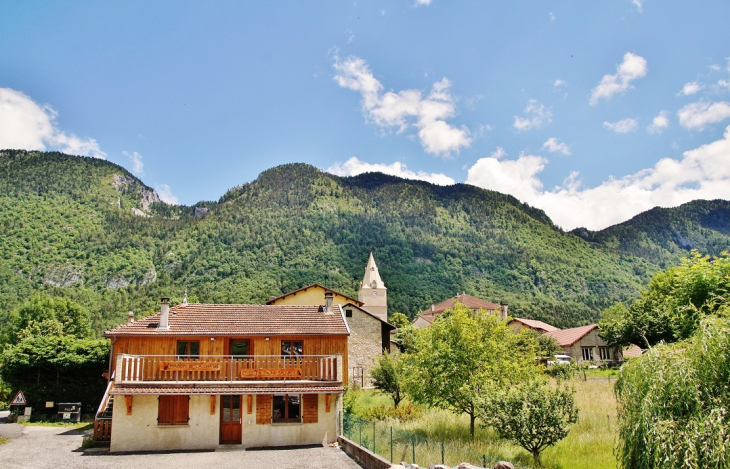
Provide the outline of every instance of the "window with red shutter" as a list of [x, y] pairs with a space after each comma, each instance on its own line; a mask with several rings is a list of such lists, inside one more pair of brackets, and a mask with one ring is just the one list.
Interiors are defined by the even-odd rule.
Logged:
[[161, 395], [158, 399], [158, 425], [188, 425], [189, 421], [189, 396], [185, 395]]

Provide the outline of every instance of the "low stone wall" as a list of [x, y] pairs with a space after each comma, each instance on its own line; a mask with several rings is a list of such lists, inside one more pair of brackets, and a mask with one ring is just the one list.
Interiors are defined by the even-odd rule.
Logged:
[[390, 462], [378, 455], [373, 453], [367, 449], [360, 446], [354, 442], [342, 436], [338, 436], [338, 441], [343, 451], [359, 464], [365, 469], [388, 469], [392, 466]]

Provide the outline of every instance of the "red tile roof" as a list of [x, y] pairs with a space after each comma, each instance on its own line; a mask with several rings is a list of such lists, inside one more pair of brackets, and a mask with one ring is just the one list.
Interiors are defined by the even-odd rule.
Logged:
[[336, 291], [319, 284], [315, 283], [314, 284], [308, 285], [293, 291], [285, 293], [277, 297], [269, 299], [266, 303], [268, 305], [273, 303], [276, 301], [284, 298], [298, 293], [302, 291], [305, 291], [310, 288], [317, 287], [321, 288], [327, 292], [331, 292], [334, 294], [341, 296], [345, 298], [350, 302], [358, 306], [362, 306], [364, 304], [360, 301], [355, 299]]
[[203, 335], [222, 336], [245, 335], [253, 336], [272, 335], [350, 335], [339, 306], [334, 308], [334, 314], [325, 314], [322, 306], [268, 305], [195, 304], [177, 305], [169, 310], [169, 330], [158, 330], [160, 312], [134, 322], [122, 325], [104, 333], [105, 337], [118, 336], [160, 336]]
[[448, 299], [420, 313], [419, 316], [423, 319], [430, 323], [434, 322], [435, 317], [454, 306], [457, 301], [471, 309], [497, 310], [502, 309], [500, 305], [466, 294], [461, 294]]
[[562, 347], [571, 346], [593, 330], [597, 328], [597, 324], [593, 324], [589, 325], [568, 329], [554, 331], [543, 334], [554, 338]]
[[110, 393], [114, 395], [140, 395], [144, 394], [161, 395], [189, 395], [193, 394], [214, 395], [259, 394], [268, 394], [289, 392], [306, 394], [323, 393], [340, 393], [344, 392], [343, 386], [339, 383], [330, 384], [293, 382], [285, 383], [234, 383], [186, 384], [177, 383], [169, 385], [148, 383], [144, 384], [130, 385], [126, 384], [113, 387]]
[[538, 320], [534, 320], [519, 318], [515, 318], [510, 322], [514, 321], [519, 322], [527, 326], [532, 329], [546, 331], [544, 332], [549, 332], [558, 331], [559, 329], [551, 325]]

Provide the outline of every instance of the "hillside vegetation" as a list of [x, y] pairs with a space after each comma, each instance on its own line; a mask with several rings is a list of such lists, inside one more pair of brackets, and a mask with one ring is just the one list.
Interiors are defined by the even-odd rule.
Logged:
[[162, 293], [180, 301], [186, 287], [190, 299], [203, 302], [260, 303], [271, 297], [316, 281], [355, 297], [369, 251], [373, 252], [388, 290], [389, 309], [409, 316], [462, 291], [493, 301], [506, 301], [513, 315], [540, 319], [564, 328], [596, 321], [601, 310], [618, 301], [631, 302], [659, 268], [678, 263], [692, 246], [710, 254], [730, 247], [730, 203], [697, 201], [646, 219], [654, 210], [602, 232], [564, 233], [542, 212], [506, 195], [461, 184], [445, 187], [373, 173], [347, 178], [336, 177], [304, 164], [288, 164], [265, 171], [256, 180], [228, 191], [216, 202], [202, 202], [194, 207], [161, 204], [154, 191], [120, 166], [102, 160], [51, 153], [7, 150], [0, 152], [0, 319], [6, 323], [9, 313], [37, 291], [69, 297], [92, 312], [92, 327], [96, 333], [126, 320], [127, 310], [144, 316], [155, 309]]

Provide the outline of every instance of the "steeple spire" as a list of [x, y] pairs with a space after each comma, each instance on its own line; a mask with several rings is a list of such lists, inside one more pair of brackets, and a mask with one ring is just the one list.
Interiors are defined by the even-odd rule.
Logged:
[[380, 289], [385, 288], [384, 284], [379, 274], [379, 272], [372, 253], [371, 251], [369, 258], [362, 283], [362, 286], [365, 287], [375, 289]]

